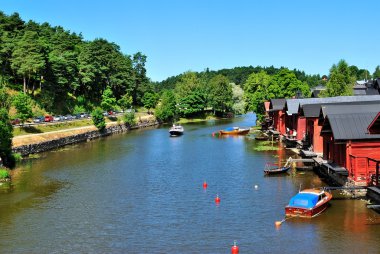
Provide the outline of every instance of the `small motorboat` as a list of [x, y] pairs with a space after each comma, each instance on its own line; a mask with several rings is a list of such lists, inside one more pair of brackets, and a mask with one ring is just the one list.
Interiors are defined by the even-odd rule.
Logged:
[[276, 164], [273, 164], [267, 163], [264, 170], [265, 175], [272, 175], [285, 173], [291, 168], [287, 164], [282, 167], [280, 167]]
[[184, 129], [181, 125], [177, 125], [173, 124], [173, 125], [169, 130], [170, 136], [179, 136], [183, 134], [184, 133]]
[[241, 128], [237, 127], [229, 127], [224, 130], [220, 130], [219, 133], [221, 135], [245, 135], [249, 133], [250, 129]]
[[329, 201], [332, 199], [332, 194], [322, 189], [306, 189], [301, 191], [293, 197], [290, 200], [289, 204], [285, 208], [285, 215], [288, 217], [298, 217], [311, 218], [316, 216], [322, 213], [328, 206]]

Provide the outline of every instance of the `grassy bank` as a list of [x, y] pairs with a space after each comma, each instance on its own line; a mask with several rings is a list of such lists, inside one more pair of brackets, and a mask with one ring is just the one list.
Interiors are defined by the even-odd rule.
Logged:
[[198, 118], [180, 118], [176, 123], [180, 124], [193, 123], [206, 121], [210, 120], [214, 120], [218, 119], [217, 117], [213, 116], [206, 116], [208, 117]]
[[4, 181], [10, 179], [10, 175], [8, 171], [9, 170], [3, 169], [5, 168], [0, 168], [0, 181]]

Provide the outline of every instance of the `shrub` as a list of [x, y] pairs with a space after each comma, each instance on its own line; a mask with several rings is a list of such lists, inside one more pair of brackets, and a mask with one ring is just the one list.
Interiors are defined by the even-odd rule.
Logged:
[[5, 179], [10, 178], [10, 176], [7, 170], [3, 169], [0, 169], [0, 179]]
[[124, 121], [127, 125], [132, 126], [136, 124], [135, 115], [133, 111], [131, 112], [129, 112], [125, 113], [124, 117]]
[[92, 116], [92, 120], [94, 124], [98, 129], [99, 131], [103, 131], [105, 129], [106, 125], [102, 110], [102, 109], [98, 107], [94, 109], [91, 115]]

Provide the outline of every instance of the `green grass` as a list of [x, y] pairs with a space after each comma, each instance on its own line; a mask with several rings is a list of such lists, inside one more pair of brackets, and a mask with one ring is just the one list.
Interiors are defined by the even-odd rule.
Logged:
[[273, 141], [259, 141], [254, 148], [255, 151], [275, 151], [279, 150], [279, 148], [276, 142], [273, 142], [273, 145], [272, 142]]
[[11, 177], [10, 176], [7, 170], [3, 169], [0, 169], [0, 180], [2, 179], [6, 179]]
[[90, 126], [94, 125], [93, 124], [91, 119], [84, 119], [86, 120], [73, 121], [69, 122], [65, 122], [53, 124], [48, 123], [31, 126], [26, 125], [23, 127], [14, 128], [13, 135], [16, 136], [31, 134], [38, 133], [42, 133], [61, 130], [80, 127]]
[[200, 122], [204, 121], [217, 119], [216, 117], [212, 116], [208, 116], [204, 118], [180, 118], [179, 121], [177, 121], [178, 124], [182, 124], [191, 123]]
[[275, 151], [279, 150], [279, 147], [275, 146], [267, 145], [258, 145], [254, 147], [254, 150], [257, 151]]

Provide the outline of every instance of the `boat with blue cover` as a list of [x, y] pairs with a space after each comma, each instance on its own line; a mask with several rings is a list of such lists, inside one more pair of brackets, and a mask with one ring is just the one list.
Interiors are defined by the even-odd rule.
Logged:
[[301, 191], [293, 197], [290, 200], [289, 204], [285, 208], [285, 215], [288, 217], [300, 217], [311, 218], [316, 216], [322, 213], [328, 206], [329, 201], [332, 199], [332, 194], [322, 189], [306, 189]]

